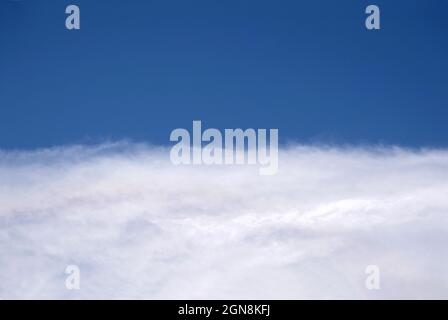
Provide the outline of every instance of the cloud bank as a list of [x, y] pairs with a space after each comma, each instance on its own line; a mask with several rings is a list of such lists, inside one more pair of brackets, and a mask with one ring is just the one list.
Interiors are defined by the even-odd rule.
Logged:
[[[448, 150], [406, 150], [398, 148], [375, 148], [292, 146], [279, 150], [279, 173], [274, 176], [259, 176], [257, 166], [173, 166], [169, 160], [169, 149], [129, 143], [119, 143], [92, 147], [78, 146], [28, 152], [0, 152], [0, 298], [31, 298], [88, 299], [96, 298], [179, 299], [345, 299], [448, 298]], [[66, 265], [78, 265], [81, 271], [81, 290], [66, 290]], [[377, 265], [380, 269], [380, 290], [368, 290], [365, 285], [367, 265]]]

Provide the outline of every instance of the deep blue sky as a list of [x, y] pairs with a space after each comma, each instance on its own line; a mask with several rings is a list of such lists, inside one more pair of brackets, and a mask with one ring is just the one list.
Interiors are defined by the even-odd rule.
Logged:
[[[369, 144], [397, 144], [409, 146], [448, 146], [448, 0], [347, 1], [251, 0], [71, 0], [0, 0], [0, 149], [31, 148], [77, 143], [93, 143], [124, 138], [168, 145], [171, 130], [178, 127], [191, 128], [192, 120], [202, 120], [205, 127], [228, 128], [279, 128], [281, 141]], [[382, 27], [381, 31], [367, 31], [364, 26], [365, 6], [375, 3], [381, 7]], [[81, 31], [65, 30], [65, 6], [76, 3], [81, 8]]]

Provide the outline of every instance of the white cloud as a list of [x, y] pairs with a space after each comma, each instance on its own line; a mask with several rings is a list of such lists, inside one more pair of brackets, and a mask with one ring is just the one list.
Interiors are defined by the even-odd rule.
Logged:
[[[191, 298], [257, 299], [340, 298], [448, 298], [448, 186], [448, 150], [409, 151], [397, 148], [335, 148], [296, 146], [280, 150], [279, 174], [272, 176], [259, 176], [257, 167], [233, 166], [171, 166], [168, 149], [123, 143], [96, 147], [71, 147], [31, 152], [0, 152], [0, 298]], [[65, 266], [75, 264], [81, 268], [81, 291], [70, 291], [65, 288]], [[371, 292], [365, 288], [365, 267], [372, 264], [380, 266], [381, 290]]]

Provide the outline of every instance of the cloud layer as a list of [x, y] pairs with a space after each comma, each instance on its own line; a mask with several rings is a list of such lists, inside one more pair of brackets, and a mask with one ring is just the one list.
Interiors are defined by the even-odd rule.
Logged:
[[[279, 150], [279, 173], [274, 176], [259, 176], [257, 166], [174, 166], [169, 162], [169, 149], [126, 143], [91, 147], [76, 146], [29, 152], [0, 152], [0, 298], [57, 298], [66, 299], [93, 298], [248, 299], [353, 298], [357, 299], [396, 298], [448, 298], [448, 150], [405, 150], [398, 148], [372, 148], [293, 146]], [[66, 265], [79, 265], [81, 272], [81, 290], [65, 289]], [[369, 264], [380, 267], [381, 290], [367, 290], [365, 269]]]

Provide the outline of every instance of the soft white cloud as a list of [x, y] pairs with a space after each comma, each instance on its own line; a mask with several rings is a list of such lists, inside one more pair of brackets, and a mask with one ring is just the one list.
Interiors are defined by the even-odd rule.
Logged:
[[[268, 299], [329, 298], [448, 298], [448, 150], [425, 150], [413, 151], [396, 148], [341, 148], [294, 146], [280, 150], [279, 171], [276, 176], [258, 176], [258, 167], [236, 166], [172, 166], [167, 149], [122, 143], [95, 147], [71, 147], [31, 152], [0, 152], [0, 298], [180, 298]], [[81, 268], [81, 291], [70, 291], [65, 288], [65, 267], [72, 263]], [[372, 264], [379, 266], [381, 273], [381, 290], [370, 291], [365, 288], [365, 267]]]

